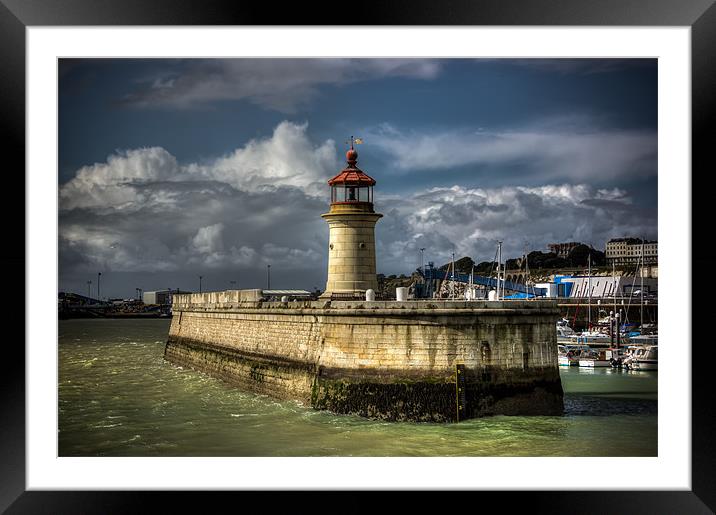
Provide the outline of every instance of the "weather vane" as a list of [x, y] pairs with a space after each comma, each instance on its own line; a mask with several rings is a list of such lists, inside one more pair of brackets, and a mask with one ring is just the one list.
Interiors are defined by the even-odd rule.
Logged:
[[354, 145], [355, 144], [363, 144], [363, 142], [362, 138], [354, 138], [352, 135], [350, 141], [346, 141], [345, 143], [347, 144], [350, 143], [351, 147], [352, 150]]

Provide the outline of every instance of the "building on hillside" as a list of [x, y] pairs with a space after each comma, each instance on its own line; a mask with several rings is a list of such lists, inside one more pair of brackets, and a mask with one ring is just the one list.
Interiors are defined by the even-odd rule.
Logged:
[[[654, 265], [658, 263], [658, 245], [657, 241], [653, 241], [643, 240], [639, 238], [616, 238], [609, 240], [606, 244], [606, 259], [608, 265], [636, 265], [640, 264], [647, 265]], [[643, 254], [643, 262], [641, 259]]]
[[578, 246], [583, 244], [579, 242], [566, 242], [564, 243], [556, 243], [548, 244], [548, 249], [553, 253], [557, 254], [557, 256], [562, 258], [566, 258], [572, 250]]
[[570, 297], [574, 283], [571, 281], [572, 277], [571, 275], [555, 275], [551, 282], [541, 282], [535, 284], [535, 289], [538, 295], [542, 295], [549, 298], [555, 298], [562, 297], [560, 298]]

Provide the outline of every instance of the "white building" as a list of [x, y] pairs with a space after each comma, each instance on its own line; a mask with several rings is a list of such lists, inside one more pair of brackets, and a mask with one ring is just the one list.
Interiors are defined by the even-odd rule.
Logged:
[[607, 298], [616, 296], [619, 297], [627, 297], [636, 294], [640, 291], [643, 283], [643, 289], [644, 295], [656, 294], [658, 290], [658, 280], [653, 278], [641, 278], [637, 276], [593, 276], [589, 277], [585, 276], [576, 276], [578, 277], [562, 278], [562, 283], [572, 284], [568, 296], [572, 298]]
[[150, 291], [144, 291], [142, 295], [142, 299], [144, 304], [148, 304], [169, 305], [172, 303], [172, 294], [179, 294], [192, 293], [186, 291], [174, 290], [166, 289], [168, 290]]
[[[657, 241], [649, 241], [636, 238], [615, 238], [606, 243], [606, 259], [608, 265], [639, 265], [637, 264], [652, 265], [658, 263], [658, 245]], [[643, 252], [643, 263], [641, 260]]]
[[551, 298], [558, 297], [558, 283], [537, 283], [534, 288], [538, 290], [540, 289], [544, 291], [544, 297]]

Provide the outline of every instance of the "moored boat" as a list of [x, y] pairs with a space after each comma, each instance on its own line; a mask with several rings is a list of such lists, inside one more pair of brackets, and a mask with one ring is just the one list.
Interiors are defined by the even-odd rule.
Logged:
[[580, 367], [588, 367], [592, 368], [603, 367], [612, 367], [612, 357], [613, 353], [611, 349], [601, 349], [599, 350], [591, 350], [590, 352], [579, 359], [578, 363]]
[[561, 366], [570, 366], [570, 359], [567, 353], [566, 347], [563, 345], [558, 345], [558, 365]]
[[565, 318], [560, 319], [556, 324], [557, 342], [563, 344], [570, 343], [570, 336], [575, 334], [575, 332], [568, 324], [568, 320]]
[[648, 345], [644, 347], [636, 349], [627, 363], [627, 366], [635, 370], [658, 370], [658, 345]]
[[625, 337], [624, 339], [625, 343], [639, 345], [658, 345], [658, 334], [637, 334], [637, 335]]
[[576, 345], [580, 344], [599, 347], [608, 347], [611, 345], [612, 341], [611, 337], [607, 334], [597, 331], [583, 331], [583, 332], [570, 335], [568, 339], [571, 343]]
[[559, 366], [578, 366], [580, 359], [591, 355], [592, 349], [586, 345], [558, 345], [558, 362]]
[[596, 368], [611, 367], [611, 362], [608, 360], [604, 360], [592, 358], [588, 358], [584, 359], [580, 359], [578, 363], [578, 367]]

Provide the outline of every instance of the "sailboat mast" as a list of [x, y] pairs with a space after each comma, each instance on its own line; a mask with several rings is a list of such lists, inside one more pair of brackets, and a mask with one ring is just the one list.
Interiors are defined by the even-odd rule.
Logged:
[[614, 283], [614, 289], [613, 293], [614, 301], [614, 315], [616, 318], [617, 310], [617, 282], [615, 274], [615, 265], [613, 260], [612, 265], [612, 275]]
[[455, 269], [454, 250], [452, 253], [452, 259], [451, 263], [452, 271], [451, 292], [451, 300], [454, 299], [455, 287]]
[[588, 330], [591, 330], [591, 251], [588, 255], [588, 312]]
[[[529, 299], [529, 293], [528, 282], [530, 282], [529, 266], [528, 261], [527, 245], [525, 245], [524, 255], [525, 265], [525, 279], [524, 281], [526, 297]], [[534, 287], [534, 283], [532, 283], [532, 293], [535, 300], [537, 299], [536, 292]]]
[[640, 280], [640, 331], [642, 330], [643, 322], [643, 310], [644, 304], [643, 295], [644, 289], [643, 282], [644, 276], [643, 272], [644, 260], [644, 238], [642, 238], [641, 253], [641, 257]]
[[474, 292], [473, 282], [474, 272], [474, 261], [471, 270], [469, 284], [469, 295], [467, 300], [474, 300], [475, 297]]
[[529, 298], [527, 284], [527, 276], [528, 272], [526, 262], [526, 247], [525, 250], [523, 254], [523, 258], [525, 261], [525, 267], [524, 286], [526, 297], [528, 300]]
[[[502, 295], [501, 294], [501, 280], [502, 274], [501, 270], [502, 256], [501, 249], [502, 245], [502, 241], [498, 241], [498, 253], [497, 276], [497, 300], [501, 300]], [[504, 290], [504, 285], [502, 285], [502, 290]]]

